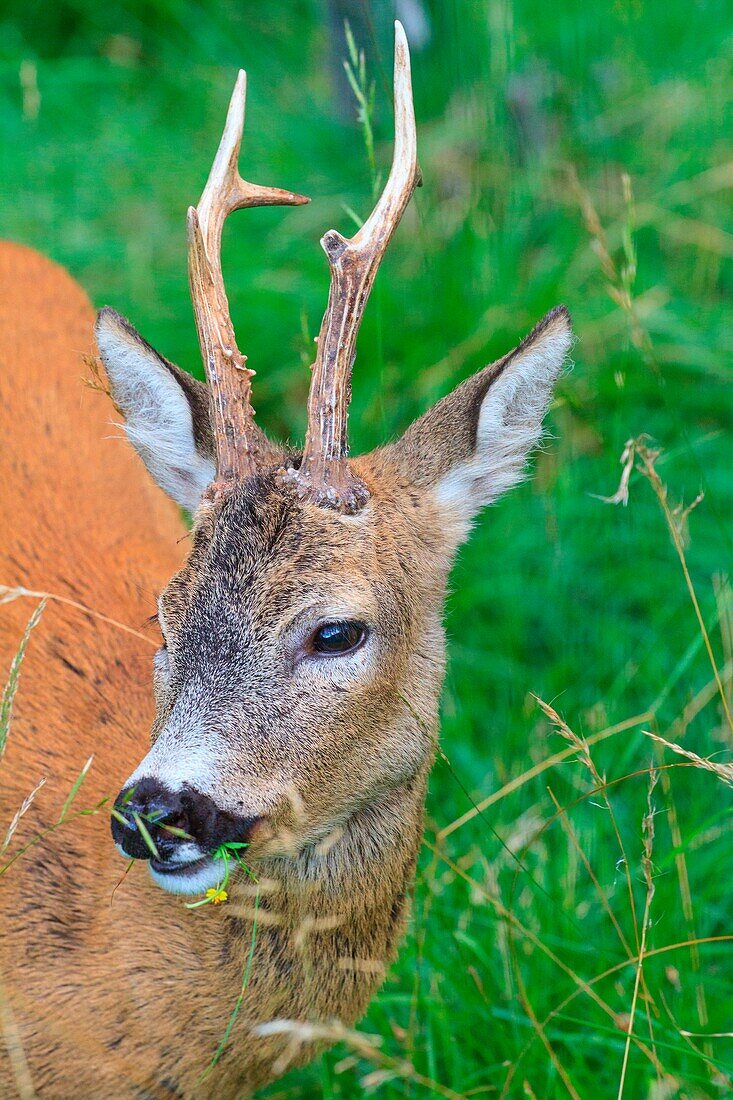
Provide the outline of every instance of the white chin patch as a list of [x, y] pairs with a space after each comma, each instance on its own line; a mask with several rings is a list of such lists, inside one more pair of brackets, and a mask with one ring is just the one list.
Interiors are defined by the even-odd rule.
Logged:
[[153, 865], [149, 864], [150, 875], [155, 883], [166, 891], [176, 894], [190, 895], [203, 894], [209, 889], [218, 887], [223, 879], [225, 866], [224, 861], [210, 859], [191, 866], [190, 870], [186, 870], [185, 865], [176, 871], [158, 871]]

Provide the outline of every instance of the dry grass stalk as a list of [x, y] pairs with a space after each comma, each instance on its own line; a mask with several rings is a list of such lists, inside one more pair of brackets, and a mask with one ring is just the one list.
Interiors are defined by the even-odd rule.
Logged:
[[717, 763], [707, 758], [702, 757], [690, 750], [684, 748], [678, 744], [667, 740], [661, 736], [645, 729], [643, 733], [650, 738], [689, 760], [696, 766], [712, 773], [729, 785], [733, 787], [733, 764]]
[[534, 696], [540, 707], [556, 728], [557, 732], [576, 749], [580, 761], [587, 768], [600, 794], [607, 809], [623, 864], [629, 899], [629, 906], [634, 928], [636, 950], [640, 949], [640, 939], [634, 894], [628, 858], [623, 841], [608, 794], [605, 776], [600, 775], [592, 758], [587, 740], [577, 735], [549, 704]]
[[[526, 942], [540, 951], [563, 973], [577, 986], [576, 992], [586, 993], [596, 1006], [616, 1024], [618, 1017], [615, 1011], [596, 991], [589, 982], [584, 979], [558, 956], [551, 948], [546, 945], [534, 931], [522, 923], [515, 914], [446, 854], [426, 839], [424, 843], [429, 850], [438, 856], [455, 874], [461, 878], [488, 902], [511, 930], [519, 933]], [[658, 1072], [661, 1068], [655, 1053], [640, 1039], [635, 1036], [631, 1039], [637, 1047], [651, 1062]], [[501, 1093], [502, 1097], [509, 1095], [508, 1089], [517, 1067], [516, 1060], [510, 1068]], [[616, 970], [628, 965], [630, 960], [625, 960]], [[727, 941], [733, 940], [733, 936], [722, 938]]]
[[[518, 790], [530, 781], [556, 765], [576, 755], [577, 750], [574, 745], [548, 757], [505, 784], [498, 790], [489, 795], [441, 830], [436, 837], [437, 842], [441, 843], [454, 832], [482, 813], [488, 808]], [[585, 739], [586, 746], [591, 747], [609, 738], [652, 720], [654, 716], [654, 711], [648, 711], [601, 730]]]
[[[0, 759], [4, 754], [11, 725], [14, 702], [18, 687], [21, 667], [28, 642], [31, 634], [40, 619], [45, 606], [45, 601], [42, 601], [32, 614], [25, 629], [18, 648], [12, 660], [7, 681], [0, 702]], [[3, 591], [0, 586], [0, 596]], [[1, 598], [0, 602], [4, 602]]]
[[38, 70], [37, 61], [25, 58], [20, 62], [19, 77], [22, 94], [22, 104], [23, 118], [34, 122], [38, 117], [41, 105], [41, 96], [38, 84]]
[[109, 400], [117, 413], [124, 418], [124, 413], [115, 400], [101, 361], [97, 356], [82, 356], [82, 360], [91, 373], [86, 377], [82, 378], [83, 385], [95, 392], [99, 393]]
[[446, 1086], [419, 1073], [411, 1062], [388, 1055], [381, 1049], [382, 1037], [369, 1035], [348, 1028], [338, 1021], [326, 1024], [280, 1019], [256, 1026], [251, 1033], [257, 1037], [267, 1037], [275, 1035], [291, 1036], [291, 1043], [287, 1050], [287, 1063], [291, 1062], [302, 1044], [325, 1044], [344, 1043], [356, 1055], [376, 1065], [376, 1071], [360, 1081], [364, 1088], [374, 1087], [395, 1078], [404, 1080], [420, 1086], [447, 1100], [465, 1100], [464, 1094], [458, 1093]]
[[612, 909], [606, 893], [603, 889], [582, 846], [565, 808], [560, 805], [552, 790], [548, 786], [548, 792], [557, 812], [562, 827], [576, 851], [593, 885], [600, 902], [611, 922], [627, 955], [633, 958], [633, 952]]
[[[708, 944], [733, 944], [733, 933], [717, 936], [699, 937], [693, 940], [689, 939], [660, 947], [645, 952], [645, 958], [659, 957], [676, 951], [687, 950], [695, 946], [699, 947]], [[617, 963], [589, 979], [586, 985], [593, 987], [621, 973], [628, 965], [638, 965], [638, 956], [634, 958]], [[585, 990], [581, 988], [576, 988], [554, 1007], [540, 1023], [544, 1027], [560, 1016]], [[509, 1087], [523, 1059], [536, 1037], [532, 1036], [514, 1060], [501, 1093], [500, 1100], [510, 1095]], [[655, 1068], [660, 1077], [668, 1076], [657, 1059]], [[678, 1029], [679, 1033], [684, 1036], [684, 1032]], [[631, 1041], [636, 1042], [633, 1036]], [[617, 1017], [615, 1023], [619, 1022]]]
[[[685, 554], [686, 526], [690, 512], [702, 499], [702, 493], [687, 507], [670, 505], [667, 488], [655, 468], [662, 451], [649, 447], [646, 436], [642, 435], [635, 438], [627, 440], [621, 460], [624, 465], [623, 483], [627, 467], [630, 473], [626, 476], [626, 488], [632, 467], [644, 476], [653, 489], [664, 515], [674, 546], [679, 558], [685, 580], [714, 676], [729, 729], [733, 734], [733, 715], [722, 680], [689, 571]], [[621, 484], [615, 495], [607, 500], [617, 503], [619, 495], [624, 504]]]
[[11, 856], [5, 864], [0, 865], [0, 877], [7, 873], [13, 865], [29, 850], [34, 847], [59, 828], [80, 818], [94, 816], [106, 808], [110, 801], [109, 797], [105, 797], [94, 806], [74, 812], [37, 833], [30, 840]]
[[[694, 940], [697, 936], [690, 882], [682, 835], [673, 794], [669, 770], [664, 768], [660, 770], [660, 781], [665, 798], [666, 816], [675, 855], [675, 867], [677, 872], [683, 916], [686, 924], [689, 938]], [[701, 978], [700, 953], [696, 945], [691, 948], [690, 959], [694, 977], [698, 1018], [701, 1027], [707, 1027], [708, 1017], [705, 988]], [[707, 1043], [705, 1052], [708, 1058], [712, 1058], [712, 1050]]]
[[[410, 1011], [404, 1045], [408, 1058], [413, 1059], [420, 1027], [420, 992], [424, 969], [427, 928], [435, 897], [434, 891], [428, 890], [423, 893], [422, 906], [418, 917], [417, 905], [415, 904], [412, 917], [415, 948], [415, 960], [414, 975], [410, 1000]], [[431, 860], [425, 871], [425, 880], [435, 881], [440, 858], [433, 852]]]
[[[674, 851], [683, 914], [690, 940], [695, 941], [697, 933], [688, 868], [669, 770], [663, 767], [660, 775], [667, 811], [667, 819]], [[714, 679], [706, 684], [687, 704], [680, 715], [671, 725], [667, 740], [656, 738], [658, 744], [670, 747], [675, 744], [675, 739], [685, 736], [690, 722], [697, 716], [717, 693], [717, 685]], [[728, 661], [721, 671], [721, 679], [724, 684], [730, 684], [733, 667], [729, 634], [727, 628], [727, 615], [730, 590], [726, 577], [715, 579], [715, 590], [724, 651]], [[709, 1020], [705, 987], [701, 977], [701, 960], [698, 946], [694, 941], [690, 951], [690, 960], [695, 986], [695, 995], [698, 1020], [701, 1028], [707, 1028]], [[713, 1050], [710, 1041], [703, 1043], [703, 1053], [710, 1064], [713, 1058]]]
[[[603, 794], [603, 790], [642, 776], [648, 776], [655, 772], [664, 774], [668, 769], [693, 767], [692, 763], [676, 763], [641, 769], [608, 781], [603, 786], [591, 789], [567, 805], [559, 807], [555, 814], [546, 820], [539, 831], [519, 854], [519, 867], [524, 866], [524, 859], [529, 849], [543, 833], [575, 807], [588, 800]], [[649, 1058], [660, 1080], [664, 1078], [665, 1071], [656, 1053], [651, 1010], [656, 1008], [654, 1000], [646, 984], [646, 980], [642, 971], [642, 994], [645, 1006], [652, 1050], [639, 1045], [639, 1049]], [[536, 1033], [527, 1043], [510, 1069], [501, 1096], [511, 1095], [509, 1088], [520, 1063], [538, 1034]], [[539, 1025], [542, 1029], [584, 990], [577, 989], [548, 1015]], [[697, 951], [697, 943], [717, 942], [717, 938], [699, 939], [693, 935], [682, 946], [689, 945], [691, 952]], [[626, 1032], [629, 1018], [627, 1013], [622, 1016], [616, 1014], [613, 1024]], [[625, 964], [619, 964], [587, 984], [593, 985], [612, 974], [619, 972]], [[628, 964], [636, 965], [639, 955], [629, 956]], [[518, 969], [517, 952], [513, 955], [515, 976]], [[661, 953], [667, 949], [661, 948], [651, 954]], [[515, 873], [515, 884], [519, 873], [518, 869]], [[733, 937], [722, 937], [725, 942]], [[507, 922], [507, 927], [511, 929], [512, 925]]]
[[733, 590], [727, 575], [714, 575], [713, 580], [713, 585], [718, 612], [718, 619], [725, 662], [725, 666], [721, 675], [723, 682], [727, 684], [727, 696], [729, 708], [733, 706], [733, 679], [730, 674], [733, 669]]
[[555, 727], [558, 734], [572, 746], [576, 749], [578, 757], [590, 773], [595, 783], [600, 786], [605, 784], [605, 777], [601, 777], [590, 754], [588, 741], [575, 733], [552, 707], [537, 696], [531, 695]]
[[520, 968], [515, 959], [514, 974], [517, 983], [519, 1000], [528, 1017], [536, 1035], [544, 1047], [556, 1071], [572, 1100], [582, 1100], [547, 1036], [546, 1029], [539, 1020], [531, 1004], [526, 986]]
[[607, 236], [590, 194], [581, 184], [574, 167], [569, 166], [567, 173], [570, 189], [578, 204], [587, 231], [591, 239], [591, 248], [597, 258], [606, 281], [607, 293], [627, 318], [632, 343], [643, 355], [648, 365], [657, 370], [650, 337], [640, 320], [633, 293], [637, 267], [633, 235], [635, 216], [631, 180], [627, 173], [623, 173], [621, 178], [625, 211], [626, 215], [622, 234], [623, 262], [618, 264], [613, 257]]
[[654, 823], [655, 811], [652, 799], [659, 775], [653, 768], [650, 772], [647, 799], [647, 811], [642, 822], [643, 845], [642, 870], [646, 888], [646, 894], [639, 951], [622, 1066], [618, 1092], [618, 1100], [622, 1100], [623, 1096], [636, 1009], [642, 977], [647, 935], [650, 922], [650, 912], [655, 890], [652, 859], [655, 830]]
[[629, 498], [629, 484], [631, 475], [634, 469], [634, 439], [628, 439], [625, 444], [619, 461], [622, 466], [622, 472], [617, 490], [610, 496], [593, 495], [604, 503], [627, 506]]
[[4, 853], [9, 846], [21, 820], [31, 806], [37, 794], [46, 782], [46, 777], [40, 779], [34, 788], [26, 797], [18, 810], [12, 819], [8, 828], [3, 842], [0, 846], [0, 856]]
[[[704, 685], [687, 703], [679, 716], [673, 721], [668, 730], [669, 740], [679, 740], [684, 737], [690, 724], [718, 694], [718, 683], [714, 677]], [[733, 682], [733, 659], [729, 659], [719, 671], [721, 683], [730, 691], [730, 687]]]
[[158, 642], [136, 630], [79, 602], [63, 596], [49, 592], [29, 590], [22, 586], [13, 587], [0, 584], [0, 605], [11, 602], [19, 598], [30, 598], [37, 599], [43, 602], [52, 601], [60, 603], [113, 626], [142, 640], [154, 648], [158, 649]]

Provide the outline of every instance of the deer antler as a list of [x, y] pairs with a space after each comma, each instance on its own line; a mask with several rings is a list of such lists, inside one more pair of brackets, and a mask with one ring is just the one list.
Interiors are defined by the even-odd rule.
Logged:
[[198, 207], [189, 207], [187, 224], [190, 292], [205, 371], [210, 390], [210, 404], [216, 453], [217, 486], [242, 479], [256, 472], [258, 453], [267, 447], [265, 436], [254, 424], [251, 400], [251, 378], [255, 372], [246, 367], [246, 358], [237, 348], [222, 275], [220, 253], [223, 224], [230, 213], [240, 208], [271, 205], [299, 205], [309, 202], [308, 198], [282, 189], [265, 187], [247, 182], [240, 177], [237, 166], [243, 130], [246, 93], [246, 72], [240, 70], [231, 99], [222, 138]]
[[320, 240], [332, 271], [327, 308], [320, 329], [308, 403], [308, 426], [302, 462], [298, 470], [289, 470], [283, 480], [294, 485], [300, 497], [345, 513], [356, 513], [370, 497], [366, 485], [349, 469], [347, 422], [356, 339], [364, 310], [382, 257], [420, 178], [416, 149], [416, 135], [407, 40], [402, 24], [395, 22], [394, 88], [395, 140], [392, 168], [384, 190], [370, 217], [350, 240], [333, 229]]

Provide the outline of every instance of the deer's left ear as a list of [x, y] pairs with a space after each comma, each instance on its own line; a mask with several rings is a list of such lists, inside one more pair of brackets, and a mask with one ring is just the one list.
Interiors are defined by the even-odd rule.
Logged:
[[528, 454], [541, 437], [543, 418], [550, 403], [553, 387], [564, 365], [572, 340], [569, 314], [563, 306], [552, 310], [513, 352], [466, 381], [413, 424], [390, 450], [405, 477], [418, 487], [429, 492], [437, 506], [446, 511], [446, 521], [456, 530], [457, 541], [465, 536], [476, 513], [522, 479]]

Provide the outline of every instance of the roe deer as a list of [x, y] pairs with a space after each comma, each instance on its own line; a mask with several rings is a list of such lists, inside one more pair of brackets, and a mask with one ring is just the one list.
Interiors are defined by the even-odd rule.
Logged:
[[[220, 266], [220, 235], [225, 217], [239, 207], [306, 201], [293, 193], [247, 184], [236, 171], [244, 112], [244, 73], [237, 82], [220, 147], [199, 205], [189, 211], [189, 275], [207, 386], [158, 355], [120, 315], [103, 308], [95, 322], [98, 347], [129, 439], [154, 481], [194, 516], [185, 562], [177, 510], [149, 485], [132, 452], [104, 442], [104, 418], [80, 384], [80, 353], [90, 349], [91, 310], [75, 284], [50, 262], [16, 245], [0, 249], [3, 453], [1, 581], [54, 594], [28, 644], [6, 755], [0, 766], [2, 830], [40, 778], [46, 778], [3, 859], [43, 832], [0, 880], [3, 909], [0, 966], [0, 1092], [49, 1097], [243, 1097], [319, 1049], [271, 1021], [351, 1024], [362, 1015], [398, 948], [422, 832], [426, 783], [434, 754], [444, 665], [443, 602], [450, 565], [477, 512], [520, 479], [571, 342], [569, 318], [562, 306], [549, 313], [515, 350], [470, 378], [413, 424], [398, 441], [359, 458], [347, 458], [347, 414], [357, 331], [379, 262], [419, 179], [407, 43], [397, 24], [395, 54], [395, 152], [389, 182], [369, 219], [350, 241], [331, 230], [322, 240], [331, 270], [330, 294], [317, 345], [303, 455], [271, 442], [252, 420], [249, 371], [234, 341]], [[127, 874], [103, 825], [112, 806], [54, 828], [66, 795], [90, 753], [96, 757], [72, 808], [92, 807], [121, 786], [112, 815], [113, 840], [125, 858], [146, 861], [151, 875]], [[227, 904], [188, 910], [179, 896], [219, 889], [225, 852], [241, 854], [256, 879], [232, 873]], [[31, 605], [19, 597], [2, 608], [3, 668], [9, 667]], [[154, 655], [154, 719], [146, 688], [149, 638], [137, 631], [160, 590], [158, 616], [164, 642]], [[209, 1077], [201, 1079], [226, 1033], [247, 970], [239, 1011]]]

